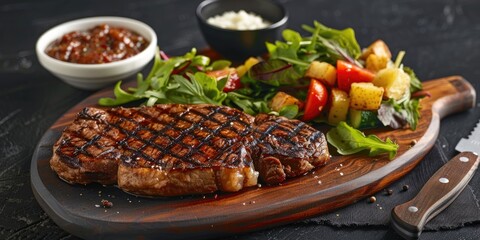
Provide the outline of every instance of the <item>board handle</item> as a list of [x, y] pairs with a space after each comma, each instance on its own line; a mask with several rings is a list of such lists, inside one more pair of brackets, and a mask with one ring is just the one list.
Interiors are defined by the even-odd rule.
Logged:
[[423, 83], [424, 89], [430, 96], [429, 98], [425, 98], [425, 103], [434, 105], [432, 107], [433, 112], [438, 114], [440, 118], [442, 118], [451, 114], [467, 110], [474, 107], [476, 103], [476, 92], [473, 86], [461, 76], [451, 76], [435, 80], [428, 81]]
[[474, 175], [475, 171], [478, 167], [480, 161], [480, 157], [474, 153], [470, 152], [462, 152], [449, 161], [436, 172], [427, 182], [420, 191], [416, 197], [406, 203], [396, 206], [392, 211], [392, 228], [406, 239], [414, 239], [418, 238], [425, 224], [453, 202], [466, 186]]

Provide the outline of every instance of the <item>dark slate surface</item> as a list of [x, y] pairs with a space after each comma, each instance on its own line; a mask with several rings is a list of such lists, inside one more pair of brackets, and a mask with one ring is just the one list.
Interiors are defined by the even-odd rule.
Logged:
[[[39, 65], [34, 52], [35, 40], [46, 30], [60, 23], [77, 18], [102, 15], [116, 15], [135, 18], [145, 22], [155, 29], [159, 38], [159, 46], [170, 54], [181, 54], [192, 47], [205, 48], [206, 44], [200, 34], [192, 12], [200, 1], [186, 0], [126, 1], [101, 1], [31, 0], [27, 1], [3, 0], [0, 4], [0, 214], [0, 239], [77, 239], [55, 225], [36, 203], [30, 188], [29, 166], [35, 145], [48, 127], [64, 112], [92, 92], [74, 89], [54, 77]], [[337, 28], [351, 27], [355, 29], [360, 44], [364, 46], [378, 38], [384, 39], [395, 52], [401, 49], [408, 51], [404, 63], [414, 68], [423, 80], [459, 74], [471, 82], [478, 91], [480, 87], [480, 2], [475, 0], [432, 0], [372, 1], [282, 0], [290, 13], [290, 26], [296, 29], [303, 23], [310, 23], [316, 19], [329, 26]], [[393, 196], [387, 197], [377, 193], [378, 203], [368, 205], [364, 200], [356, 204], [307, 221], [233, 237], [235, 239], [400, 239], [386, 224], [389, 211], [393, 205], [402, 201], [398, 197], [407, 198], [413, 196], [432, 173], [440, 167], [441, 163], [454, 156], [454, 146], [459, 139], [468, 134], [480, 117], [479, 100], [476, 109], [443, 119], [439, 138], [434, 149], [414, 172], [390, 187], [396, 190], [404, 184], [412, 186], [406, 193], [395, 192]], [[480, 224], [470, 210], [464, 215], [452, 207], [464, 209], [462, 202], [478, 211], [480, 184], [478, 172], [470, 185], [454, 205], [433, 221], [430, 227], [456, 227], [452, 230], [428, 231], [422, 234], [421, 239], [480, 239]]]
[[[449, 160], [445, 155], [443, 149], [447, 147], [440, 138], [427, 156], [414, 170], [398, 181], [386, 188], [392, 190], [394, 194], [388, 195], [384, 190], [375, 194], [376, 200], [373, 204], [366, 199], [355, 204], [304, 221], [307, 223], [317, 223], [339, 227], [350, 226], [388, 226], [390, 217], [390, 213], [393, 208], [398, 205], [408, 201], [413, 198], [433, 174], [444, 164]], [[479, 207], [480, 174], [476, 174], [470, 183], [453, 203], [425, 226], [424, 230], [454, 229], [469, 224], [480, 223], [480, 205]], [[407, 185], [408, 191], [402, 188]]]

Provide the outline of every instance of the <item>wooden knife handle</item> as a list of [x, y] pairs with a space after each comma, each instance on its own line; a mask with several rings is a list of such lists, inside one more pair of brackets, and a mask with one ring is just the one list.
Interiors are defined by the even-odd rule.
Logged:
[[477, 154], [470, 152], [462, 152], [449, 161], [436, 172], [427, 182], [417, 195], [411, 200], [403, 204], [396, 206], [392, 211], [392, 223], [393, 227], [399, 234], [408, 239], [414, 239], [418, 237], [426, 223], [453, 202], [466, 186], [474, 174], [480, 162], [480, 158]]

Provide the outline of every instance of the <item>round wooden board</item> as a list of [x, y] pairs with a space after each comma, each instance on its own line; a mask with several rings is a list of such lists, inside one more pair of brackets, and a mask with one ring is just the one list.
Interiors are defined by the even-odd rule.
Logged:
[[[136, 197], [125, 193], [116, 187], [96, 185], [71, 185], [64, 182], [50, 169], [49, 162], [52, 155], [52, 145], [59, 138], [64, 127], [71, 123], [81, 109], [88, 106], [95, 106], [98, 98], [113, 95], [111, 89], [101, 91], [84, 100], [64, 114], [45, 134], [37, 145], [31, 164], [31, 179], [33, 191], [37, 200], [50, 217], [61, 227], [72, 234], [84, 238], [135, 238], [144, 239], [157, 238], [176, 239], [214, 237], [240, 233], [287, 223], [317, 215], [352, 203], [381, 190], [413, 169], [432, 147], [438, 135], [441, 117], [473, 107], [476, 94], [472, 86], [460, 76], [453, 76], [424, 82], [424, 89], [432, 96], [422, 99], [421, 118], [416, 131], [406, 130], [377, 129], [373, 132], [383, 139], [389, 137], [401, 146], [396, 157], [391, 161], [385, 156], [372, 158], [361, 154], [349, 156], [333, 156], [327, 165], [298, 178], [292, 179], [279, 186], [265, 186], [249, 188], [237, 193], [222, 193], [194, 196], [167, 198], [150, 198]], [[113, 202], [113, 208], [100, 207], [102, 198]], [[418, 142], [412, 146], [413, 139]]]

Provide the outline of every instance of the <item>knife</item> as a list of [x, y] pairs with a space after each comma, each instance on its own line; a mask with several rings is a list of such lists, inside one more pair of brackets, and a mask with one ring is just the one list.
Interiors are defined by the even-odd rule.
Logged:
[[400, 235], [406, 239], [417, 239], [420, 235], [425, 224], [453, 202], [463, 190], [474, 175], [480, 161], [480, 158], [477, 153], [480, 153], [480, 120], [469, 136], [470, 137], [461, 139], [455, 148], [460, 153], [450, 160], [435, 173], [427, 182], [413, 199], [407, 202], [393, 208], [391, 215], [391, 224], [394, 230]]

